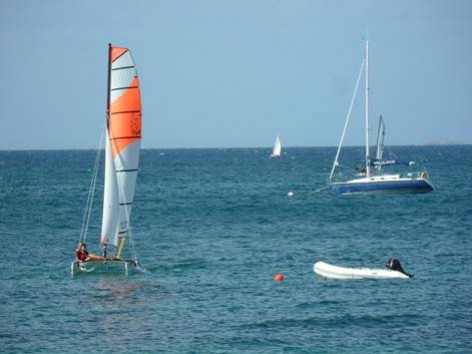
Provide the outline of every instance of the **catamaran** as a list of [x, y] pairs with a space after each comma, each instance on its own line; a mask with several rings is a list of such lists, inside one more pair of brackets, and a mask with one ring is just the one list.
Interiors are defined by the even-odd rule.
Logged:
[[[141, 102], [138, 76], [129, 48], [114, 47], [109, 43], [108, 54], [108, 78], [105, 148], [105, 163], [103, 209], [100, 243], [102, 248], [102, 256], [97, 260], [80, 262], [75, 260], [71, 265], [71, 273], [106, 271], [123, 271], [127, 273], [138, 266], [130, 225], [130, 217], [134, 196], [139, 163], [141, 139]], [[79, 241], [83, 243], [86, 239], [100, 157], [100, 147], [98, 150], [81, 233]], [[124, 259], [123, 256], [127, 239], [130, 239], [132, 259]]]
[[270, 156], [270, 158], [279, 158], [281, 155], [281, 144], [280, 139], [278, 134], [276, 137], [276, 138], [272, 153]]
[[[387, 161], [382, 160], [383, 156], [383, 140], [385, 135], [382, 117], [380, 120], [379, 133], [377, 144], [377, 151], [376, 158], [372, 159], [370, 154], [369, 137], [369, 42], [365, 39], [365, 56], [359, 74], [341, 138], [329, 178], [329, 186], [331, 191], [336, 194], [370, 193], [377, 192], [414, 192], [418, 193], [430, 191], [434, 189], [429, 181], [426, 171], [403, 174], [398, 173], [394, 174], [386, 174], [382, 172], [382, 166], [389, 164]], [[361, 175], [348, 181], [332, 182], [336, 167], [339, 166], [339, 156], [355, 98], [364, 66], [365, 68], [365, 166]]]

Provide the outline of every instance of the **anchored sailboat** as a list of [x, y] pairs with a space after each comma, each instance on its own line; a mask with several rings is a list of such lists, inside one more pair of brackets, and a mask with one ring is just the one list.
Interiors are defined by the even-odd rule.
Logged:
[[279, 136], [277, 134], [276, 138], [272, 153], [270, 156], [270, 158], [279, 158], [281, 155], [281, 144]]
[[[378, 192], [414, 192], [418, 193], [431, 191], [433, 188], [428, 179], [427, 173], [425, 171], [414, 174], [410, 173], [406, 175], [396, 174], [384, 174], [381, 167], [389, 163], [383, 161], [383, 146], [385, 133], [383, 119], [380, 117], [376, 159], [372, 159], [370, 155], [369, 136], [369, 52], [368, 39], [365, 42], [365, 58], [361, 67], [343, 131], [336, 155], [329, 178], [331, 192], [338, 194], [367, 193]], [[348, 123], [364, 66], [365, 66], [365, 165], [362, 176], [357, 178], [342, 182], [332, 182], [334, 172], [339, 163], [339, 156]]]
[[[130, 267], [137, 267], [137, 262], [133, 246], [131, 250], [133, 254], [131, 260], [123, 260], [123, 252], [127, 239], [131, 240], [130, 217], [134, 196], [136, 180], [138, 171], [141, 140], [141, 103], [139, 82], [133, 59], [128, 48], [114, 47], [109, 43], [107, 108], [106, 121], [104, 194], [103, 203], [102, 227], [100, 239], [103, 255], [100, 259], [91, 261], [76, 261], [71, 264], [71, 273], [115, 269], [123, 270], [127, 273]], [[93, 195], [93, 188], [91, 188], [92, 197], [89, 196], [84, 221], [89, 219]], [[99, 156], [98, 154], [92, 180], [94, 186], [97, 174]], [[85, 232], [81, 233], [80, 242], [84, 242], [87, 234], [85, 226]]]

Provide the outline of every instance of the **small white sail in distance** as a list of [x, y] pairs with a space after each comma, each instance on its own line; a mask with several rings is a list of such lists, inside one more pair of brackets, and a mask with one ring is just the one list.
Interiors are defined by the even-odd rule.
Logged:
[[281, 144], [280, 139], [278, 134], [276, 137], [276, 138], [272, 154], [271, 153], [270, 158], [277, 158], [281, 156]]

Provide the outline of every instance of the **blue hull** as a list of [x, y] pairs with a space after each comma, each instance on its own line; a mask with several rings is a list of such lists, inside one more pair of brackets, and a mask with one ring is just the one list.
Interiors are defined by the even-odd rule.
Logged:
[[340, 182], [331, 184], [330, 187], [331, 192], [337, 194], [373, 193], [381, 193], [385, 192], [390, 193], [424, 193], [432, 191], [433, 188], [426, 179], [413, 179], [411, 180], [389, 181], [381, 181], [358, 183], [344, 183]]

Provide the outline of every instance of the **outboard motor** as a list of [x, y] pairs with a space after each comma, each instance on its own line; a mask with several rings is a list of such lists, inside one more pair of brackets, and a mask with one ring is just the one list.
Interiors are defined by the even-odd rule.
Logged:
[[405, 271], [402, 267], [400, 263], [400, 261], [395, 258], [390, 258], [387, 263], [386, 267], [392, 270], [400, 272], [406, 275], [411, 278], [413, 277], [413, 275]]

